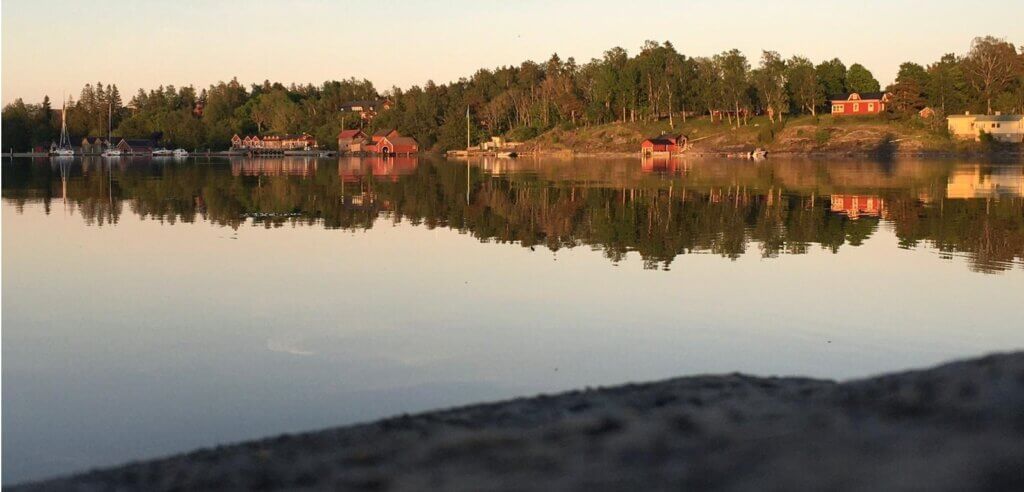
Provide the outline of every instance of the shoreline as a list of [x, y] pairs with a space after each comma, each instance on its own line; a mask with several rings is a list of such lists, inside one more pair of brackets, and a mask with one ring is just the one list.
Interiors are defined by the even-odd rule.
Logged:
[[566, 392], [387, 418], [375, 422], [207, 448], [175, 456], [8, 487], [12, 490], [249, 490], [253, 489], [358, 490], [542, 490], [695, 489], [865, 490], [914, 488], [931, 490], [1012, 489], [1024, 484], [1018, 463], [1024, 462], [1024, 351], [946, 363], [939, 366], [841, 382], [795, 377], [755, 377], [738, 374], [690, 376], [655, 382]]

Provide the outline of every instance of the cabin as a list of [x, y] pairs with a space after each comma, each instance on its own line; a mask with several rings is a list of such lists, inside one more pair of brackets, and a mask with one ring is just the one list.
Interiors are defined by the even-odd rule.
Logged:
[[947, 126], [951, 135], [957, 138], [979, 141], [983, 133], [990, 135], [995, 141], [1007, 143], [1019, 143], [1024, 142], [1024, 115], [1004, 115], [998, 112], [994, 115], [972, 115], [968, 112], [963, 115], [952, 115], [947, 118]]
[[889, 94], [884, 92], [866, 92], [862, 93], [853, 92], [842, 94], [830, 98], [831, 108], [831, 114], [838, 116], [869, 115], [877, 115], [884, 111], [889, 100]]
[[[234, 148], [242, 148], [244, 140], [239, 135], [235, 134], [234, 134], [231, 139], [231, 147]], [[245, 138], [248, 139], [248, 137]]]
[[671, 136], [673, 135], [661, 135], [656, 137], [652, 137], [644, 140], [641, 144], [641, 152], [643, 155], [666, 154], [674, 154], [683, 152], [686, 146], [687, 138], [681, 135]]
[[155, 146], [155, 144], [152, 140], [140, 139], [121, 139], [115, 147], [125, 154], [142, 155], [152, 154]]
[[414, 138], [401, 136], [393, 136], [389, 135], [383, 137], [376, 143], [377, 153], [384, 155], [410, 155], [418, 152], [418, 143]]
[[342, 104], [339, 109], [342, 113], [355, 113], [359, 115], [361, 120], [366, 121], [371, 121], [378, 113], [391, 109], [392, 103], [389, 99], [381, 99], [379, 100], [364, 100], [350, 101]]
[[[354, 130], [342, 130], [338, 135], [337, 139], [339, 152], [353, 151], [357, 152], [361, 151], [361, 144], [367, 139], [367, 135], [360, 130], [356, 129]], [[353, 145], [357, 145], [357, 150], [352, 150]]]

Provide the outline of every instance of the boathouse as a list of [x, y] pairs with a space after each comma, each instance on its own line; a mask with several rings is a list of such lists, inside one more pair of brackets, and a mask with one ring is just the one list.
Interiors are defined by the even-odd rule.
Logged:
[[679, 135], [674, 136], [670, 135], [660, 135], [660, 136], [648, 138], [641, 143], [641, 151], [643, 155], [664, 154], [670, 154], [681, 153], [685, 148], [687, 140], [685, 136]]
[[879, 114], [885, 110], [889, 97], [888, 93], [882, 92], [867, 92], [861, 93], [853, 92], [851, 93], [841, 94], [830, 98], [831, 108], [831, 113], [838, 116], [847, 115], [870, 115]]
[[418, 142], [414, 139], [410, 137], [396, 136], [386, 136], [377, 141], [377, 153], [384, 155], [410, 155], [418, 152]]
[[152, 140], [140, 139], [121, 139], [115, 147], [125, 154], [141, 155], [152, 154], [155, 144]]

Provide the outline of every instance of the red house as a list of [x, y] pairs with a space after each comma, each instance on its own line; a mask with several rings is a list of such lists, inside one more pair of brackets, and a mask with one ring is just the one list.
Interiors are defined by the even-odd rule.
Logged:
[[830, 98], [831, 106], [831, 113], [834, 115], [867, 115], [878, 114], [885, 110], [886, 104], [889, 100], [889, 93], [881, 92], [866, 92], [862, 93], [852, 92], [853, 93], [843, 94]]
[[410, 137], [396, 136], [387, 135], [381, 138], [376, 142], [377, 153], [384, 155], [408, 155], [418, 153], [418, 144], [416, 140]]
[[668, 153], [668, 154], [681, 153], [685, 148], [687, 139], [683, 136], [678, 136], [663, 135], [654, 137], [644, 140], [641, 145], [641, 150], [642, 154], [646, 155]]

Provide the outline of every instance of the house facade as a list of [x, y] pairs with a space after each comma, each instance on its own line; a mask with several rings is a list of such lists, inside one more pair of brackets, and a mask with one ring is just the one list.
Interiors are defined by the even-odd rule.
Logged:
[[309, 150], [319, 148], [315, 138], [307, 133], [300, 134], [271, 135], [259, 136], [249, 136], [241, 137], [236, 134], [231, 138], [232, 148], [247, 150], [253, 150], [262, 149], [275, 151], [294, 150]]
[[980, 140], [982, 133], [990, 134], [995, 141], [1010, 143], [1019, 143], [1024, 142], [1024, 115], [1003, 115], [998, 113], [994, 115], [973, 115], [966, 113], [962, 115], [952, 115], [947, 117], [947, 127], [951, 135], [957, 138], [971, 140]]
[[888, 93], [882, 92], [866, 92], [862, 93], [852, 92], [853, 93], [842, 94], [830, 98], [831, 108], [831, 113], [838, 116], [855, 115], [875, 115], [885, 111], [886, 105], [889, 101], [889, 97]]
[[351, 101], [341, 104], [340, 111], [344, 113], [357, 113], [361, 119], [365, 121], [370, 121], [381, 112], [386, 111], [391, 108], [392, 104], [390, 100], [386, 99], [378, 100], [365, 100]]
[[360, 130], [356, 129], [354, 130], [342, 130], [337, 137], [339, 152], [361, 152], [363, 142], [367, 139], [367, 135]]
[[418, 142], [414, 139], [410, 137], [388, 135], [381, 138], [376, 144], [376, 152], [382, 155], [410, 155], [418, 152]]

